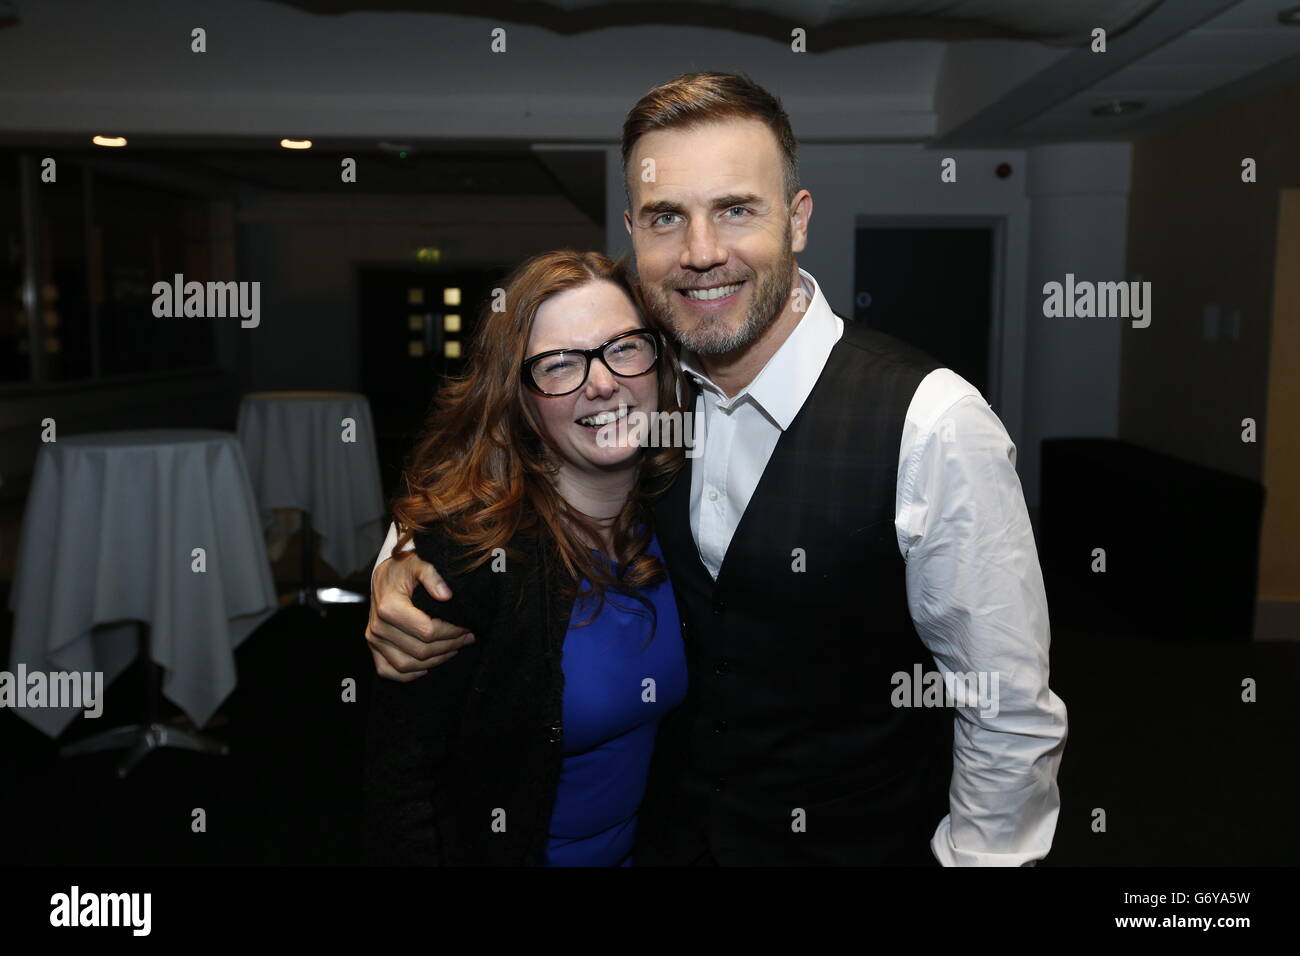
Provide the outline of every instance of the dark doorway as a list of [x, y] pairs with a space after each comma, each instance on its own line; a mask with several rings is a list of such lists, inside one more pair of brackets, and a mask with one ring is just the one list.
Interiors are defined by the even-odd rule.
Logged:
[[878, 222], [860, 223], [856, 231], [854, 319], [922, 349], [969, 381], [994, 405], [997, 397], [990, 394], [994, 294], [996, 225], [948, 226], [882, 224]]
[[362, 388], [370, 402], [375, 425], [385, 497], [392, 495], [404, 458], [421, 427], [437, 387], [445, 375], [462, 372], [485, 305], [489, 302], [493, 289], [502, 286], [509, 269], [505, 265], [442, 269], [419, 270], [397, 267], [367, 267], [360, 269], [361, 347]]

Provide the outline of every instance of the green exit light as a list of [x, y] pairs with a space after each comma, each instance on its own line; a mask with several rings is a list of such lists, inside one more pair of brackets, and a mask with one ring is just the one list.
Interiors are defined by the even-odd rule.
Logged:
[[441, 259], [441, 250], [436, 247], [420, 247], [416, 249], [416, 255], [417, 261], [425, 263], [438, 263]]

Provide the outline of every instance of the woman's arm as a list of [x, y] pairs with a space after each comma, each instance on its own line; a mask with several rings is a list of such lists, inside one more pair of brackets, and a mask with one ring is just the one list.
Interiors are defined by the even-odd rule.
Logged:
[[[480, 639], [419, 679], [401, 684], [372, 675], [369, 718], [365, 748], [362, 842], [363, 857], [367, 863], [437, 865], [449, 862], [449, 842], [455, 838], [456, 824], [448, 794], [455, 789], [454, 759], [461, 712], [482, 659], [481, 647], [490, 639], [488, 610], [499, 595], [501, 575], [492, 575], [486, 565], [466, 575], [447, 577], [454, 594], [451, 601], [438, 603], [441, 616], [449, 622], [473, 628]], [[439, 560], [439, 567], [450, 570], [463, 555], [459, 548], [439, 533], [420, 536], [418, 544], [422, 554]], [[435, 604], [421, 586], [412, 597], [417, 606]]]
[[398, 684], [372, 675], [369, 718], [365, 748], [362, 821], [362, 859], [371, 864], [441, 865], [447, 862], [447, 853], [441, 833], [451, 824], [444, 810], [436, 809], [436, 789], [442, 785], [442, 775], [447, 768], [449, 747], [441, 726], [448, 715], [435, 716], [440, 699], [444, 706], [449, 696], [445, 687], [439, 689], [441, 695], [429, 695], [426, 680]]

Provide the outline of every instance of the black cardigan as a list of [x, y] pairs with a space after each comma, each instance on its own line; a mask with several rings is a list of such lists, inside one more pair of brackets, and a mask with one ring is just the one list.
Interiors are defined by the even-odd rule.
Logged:
[[491, 571], [491, 559], [466, 575], [455, 574], [467, 552], [439, 531], [414, 536], [417, 555], [435, 566], [454, 593], [450, 602], [436, 601], [418, 584], [412, 598], [414, 605], [434, 617], [469, 628], [478, 640], [413, 682], [401, 683], [373, 675], [365, 752], [362, 839], [363, 859], [369, 863], [432, 865], [524, 865], [542, 862], [562, 759], [563, 643], [574, 602], [559, 599], [564, 570], [549, 534], [536, 539], [517, 536], [509, 544], [523, 559], [507, 559], [505, 571]]

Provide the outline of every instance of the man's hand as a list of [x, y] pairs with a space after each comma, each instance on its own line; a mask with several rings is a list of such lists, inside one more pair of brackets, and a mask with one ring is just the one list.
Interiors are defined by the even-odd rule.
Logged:
[[461, 647], [476, 640], [466, 629], [430, 617], [412, 604], [411, 596], [417, 583], [422, 584], [431, 596], [438, 600], [450, 600], [451, 591], [433, 566], [413, 554], [399, 562], [389, 558], [379, 564], [372, 577], [372, 593], [366, 636], [379, 676], [401, 682], [409, 682], [423, 676], [430, 669], [453, 657]]

